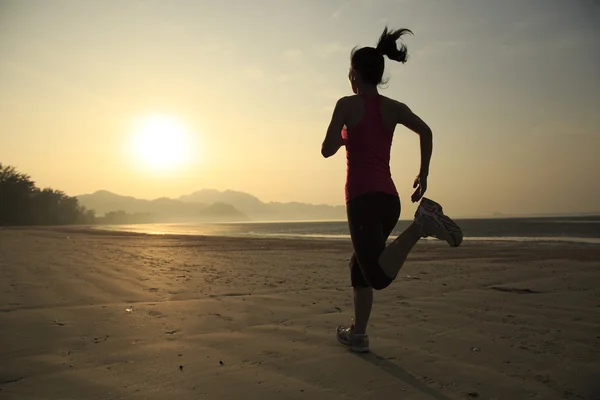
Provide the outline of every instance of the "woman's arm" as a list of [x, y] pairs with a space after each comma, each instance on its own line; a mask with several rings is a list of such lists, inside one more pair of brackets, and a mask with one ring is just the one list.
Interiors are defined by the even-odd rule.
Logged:
[[419, 175], [427, 177], [429, 173], [429, 168], [433, 147], [432, 132], [430, 128], [422, 119], [412, 112], [412, 111], [409, 107], [402, 103], [398, 103], [399, 106], [398, 111], [398, 122], [419, 135], [420, 140], [421, 160], [421, 164], [419, 172]]
[[402, 103], [398, 103], [398, 122], [419, 135], [420, 143], [420, 148], [421, 162], [419, 172], [412, 186], [416, 189], [410, 199], [414, 202], [420, 201], [427, 189], [427, 180], [429, 173], [430, 164], [433, 148], [433, 136], [430, 127], [419, 117], [411, 111], [409, 107]]
[[345, 102], [343, 97], [342, 99], [338, 100], [334, 109], [332, 117], [324, 140], [322, 144], [321, 153], [323, 157], [327, 158], [335, 155], [340, 148], [345, 145], [345, 140], [341, 137], [341, 132], [345, 124]]

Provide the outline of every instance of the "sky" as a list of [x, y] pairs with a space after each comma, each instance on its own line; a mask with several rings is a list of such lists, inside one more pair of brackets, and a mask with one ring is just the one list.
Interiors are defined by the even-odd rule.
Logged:
[[[515, 214], [600, 212], [600, 0], [227, 0], [85, 0], [0, 0], [0, 161], [30, 175], [39, 186], [60, 189], [73, 196], [102, 189], [138, 198], [176, 197], [206, 188], [246, 191], [265, 201], [294, 201], [329, 204], [344, 204], [345, 154], [341, 152], [327, 160], [319, 152], [336, 100], [351, 93], [347, 78], [350, 52], [354, 46], [374, 46], [384, 27], [411, 29], [415, 34], [404, 38], [410, 57], [405, 65], [386, 60], [385, 77], [390, 79], [380, 93], [403, 102], [431, 126], [435, 138], [427, 196], [441, 203], [452, 216], [485, 216], [496, 212]], [[410, 201], [412, 182], [419, 169], [419, 136], [403, 127], [397, 127], [391, 157], [392, 174], [403, 201], [403, 218], [415, 210]], [[176, 139], [154, 145], [145, 159], [138, 157], [144, 142], [153, 136], [146, 127], [158, 118], [169, 121], [162, 133]], [[176, 162], [170, 168], [152, 159]]]

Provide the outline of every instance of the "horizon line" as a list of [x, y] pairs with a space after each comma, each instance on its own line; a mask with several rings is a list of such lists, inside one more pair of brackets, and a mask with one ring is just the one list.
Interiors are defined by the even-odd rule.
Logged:
[[[589, 217], [600, 216], [600, 210], [596, 211], [584, 212], [565, 211], [540, 213], [528, 213], [522, 214], [510, 213], [506, 214], [499, 212], [488, 214], [464, 214], [453, 217], [455, 219], [498, 219], [525, 218], [558, 217]], [[250, 193], [232, 189], [226, 189], [222, 190], [205, 188], [195, 191], [192, 194], [203, 190], [207, 190], [222, 193], [227, 191], [240, 193], [253, 197], [265, 205], [276, 203], [285, 204], [295, 203], [316, 206], [345, 207], [345, 204], [312, 203], [297, 201], [275, 201], [265, 202], [258, 197]], [[100, 192], [104, 192], [123, 197], [127, 197], [139, 200], [152, 201], [162, 199], [179, 200], [180, 197], [186, 196], [190, 196], [190, 194], [185, 195], [181, 195], [177, 198], [164, 196], [152, 198], [143, 198], [116, 193], [105, 189], [100, 189], [90, 193], [75, 195], [74, 197], [78, 198], [82, 196], [90, 196]], [[250, 221], [253, 222], [332, 222], [345, 221], [342, 219], [330, 219], [326, 220], [312, 220], [302, 221], [298, 220], [288, 221], [269, 220], [261, 221]], [[399, 221], [407, 221], [413, 218], [404, 218], [400, 217]], [[233, 204], [225, 203], [231, 206], [235, 207]]]

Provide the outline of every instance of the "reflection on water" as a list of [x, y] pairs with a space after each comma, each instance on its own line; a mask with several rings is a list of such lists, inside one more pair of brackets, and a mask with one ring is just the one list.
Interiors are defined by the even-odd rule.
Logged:
[[[96, 229], [157, 235], [201, 235], [216, 236], [308, 239], [349, 240], [348, 227], [346, 221], [323, 221], [309, 222], [298, 222], [206, 223], [183, 223], [98, 226]], [[600, 219], [596, 217], [574, 219], [558, 219], [554, 218], [467, 220], [457, 221], [463, 230], [465, 241], [473, 241], [570, 242], [600, 244]], [[412, 221], [400, 221], [391, 236], [395, 237], [409, 225]]]

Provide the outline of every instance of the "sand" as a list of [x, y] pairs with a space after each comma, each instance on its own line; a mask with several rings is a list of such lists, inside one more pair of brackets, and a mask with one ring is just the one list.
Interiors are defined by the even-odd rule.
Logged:
[[371, 354], [357, 355], [348, 351], [334, 339], [336, 324], [349, 322], [352, 312], [347, 262], [351, 248], [347, 242], [240, 239], [209, 237], [165, 237], [44, 229], [2, 229], [0, 237], [0, 399], [392, 399], [600, 399], [600, 246], [573, 244], [464, 243], [459, 249], [426, 240], [416, 247], [395, 284], [377, 294], [370, 328]]

